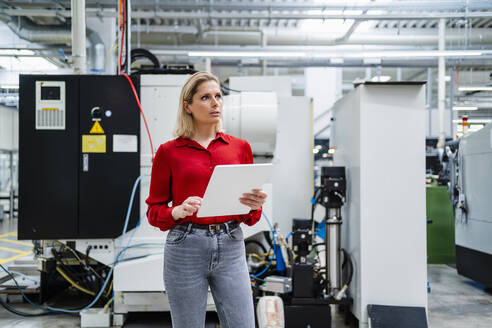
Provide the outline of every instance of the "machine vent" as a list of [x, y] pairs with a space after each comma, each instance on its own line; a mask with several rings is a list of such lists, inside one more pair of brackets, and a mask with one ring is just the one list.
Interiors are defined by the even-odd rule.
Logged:
[[41, 108], [36, 111], [36, 129], [65, 129], [65, 111], [58, 108]]

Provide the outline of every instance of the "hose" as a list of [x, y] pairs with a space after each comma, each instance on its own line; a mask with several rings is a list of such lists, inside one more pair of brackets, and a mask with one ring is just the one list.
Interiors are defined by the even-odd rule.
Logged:
[[95, 293], [81, 286], [74, 281], [58, 266], [57, 265], [56, 269], [58, 273], [74, 287], [79, 290], [83, 292], [92, 296], [95, 296]]

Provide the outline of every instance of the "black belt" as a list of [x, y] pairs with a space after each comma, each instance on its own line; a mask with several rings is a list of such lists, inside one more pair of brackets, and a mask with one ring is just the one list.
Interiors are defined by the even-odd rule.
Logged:
[[211, 232], [216, 231], [227, 231], [225, 232], [231, 231], [239, 227], [239, 222], [234, 220], [232, 220], [227, 222], [218, 224], [208, 224], [210, 225], [205, 224], [191, 223], [186, 223], [181, 225], [182, 227], [189, 228], [191, 224], [191, 229], [198, 229], [207, 230]]

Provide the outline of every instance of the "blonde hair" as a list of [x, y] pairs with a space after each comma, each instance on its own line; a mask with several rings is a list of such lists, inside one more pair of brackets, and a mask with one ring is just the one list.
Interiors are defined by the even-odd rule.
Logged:
[[[197, 72], [188, 79], [182, 88], [179, 101], [177, 119], [174, 131], [174, 136], [188, 138], [192, 138], [195, 131], [194, 118], [186, 112], [184, 105], [185, 100], [190, 105], [193, 97], [196, 93], [198, 88], [203, 82], [210, 81], [215, 81], [220, 87], [220, 82], [218, 78], [212, 74], [207, 72]], [[222, 122], [221, 120], [216, 125], [216, 132], [222, 132]]]

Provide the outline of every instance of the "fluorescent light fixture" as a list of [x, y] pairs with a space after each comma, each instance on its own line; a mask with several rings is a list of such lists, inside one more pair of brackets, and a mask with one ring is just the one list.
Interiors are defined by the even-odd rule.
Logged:
[[330, 63], [333, 64], [342, 64], [344, 63], [344, 59], [342, 58], [330, 58]]
[[194, 57], [267, 57], [305, 57], [307, 53], [303, 52], [276, 52], [256, 51], [244, 52], [246, 51], [241, 51], [236, 52], [232, 51], [228, 52], [214, 51], [190, 51], [187, 56]]
[[0, 85], [0, 88], [3, 89], [17, 89], [20, 87], [17, 85]]
[[492, 86], [463, 86], [458, 88], [459, 91], [492, 91]]
[[[492, 122], [492, 119], [468, 119], [468, 121], [467, 121], [469, 124], [474, 123], [482, 123], [486, 124]], [[459, 119], [455, 119], [454, 121], [453, 119], [453, 123], [456, 123], [461, 124], [462, 122], [463, 121]]]
[[469, 111], [478, 110], [478, 107], [476, 106], [455, 106], [454, 105], [453, 110], [458, 111]]
[[329, 52], [317, 51], [309, 51], [305, 52], [299, 51], [191, 51], [187, 52], [188, 56], [193, 57], [254, 57], [258, 58], [283, 57], [290, 57], [333, 58], [333, 63], [348, 58], [362, 58], [366, 64], [380, 64], [382, 58], [398, 58], [405, 57], [409, 58], [422, 57], [441, 57], [439, 56], [450, 57], [482, 56], [485, 52], [472, 50], [454, 51], [420, 51], [379, 51], [347, 52], [333, 51]]
[[[450, 76], [448, 75], [447, 74], [444, 78], [445, 83], [446, 82], [450, 82], [451, 80]], [[437, 78], [434, 80], [438, 82], [439, 79]]]
[[472, 124], [469, 129], [470, 131], [475, 132], [480, 130], [485, 126], [482, 124]]
[[455, 57], [478, 56], [482, 56], [484, 53], [480, 51], [423, 51], [425, 50], [419, 51], [420, 50], [413, 51], [390, 51], [354, 51], [349, 53], [345, 52], [320, 52], [312, 54], [312, 57], [317, 58], [357, 58], [368, 59], [368, 63], [371, 63], [370, 59], [374, 59], [378, 64], [381, 58], [399, 58], [406, 57], [410, 58], [417, 57], [438, 57], [442, 56], [447, 57]]
[[36, 54], [31, 50], [19, 49], [0, 49], [0, 55], [4, 55], [21, 56], [28, 56]]
[[36, 57], [0, 57], [0, 66], [7, 70], [17, 72], [23, 72], [36, 73], [34, 72], [44, 73], [48, 71], [58, 70], [58, 67], [45, 59], [41, 57]]
[[[362, 55], [363, 58], [388, 58], [411, 57], [438, 57], [442, 56], [447, 57], [452, 57], [475, 56], [479, 56], [483, 55], [483, 51], [386, 51], [384, 52], [378, 51], [374, 52], [363, 52]], [[353, 55], [349, 54], [346, 56], [355, 57], [360, 57], [360, 54], [354, 53]]]
[[386, 82], [391, 80], [391, 76], [381, 75], [383, 76], [375, 76], [370, 80], [373, 82]]
[[372, 64], [377, 64], [375, 65], [381, 64], [381, 58], [368, 58], [364, 57], [363, 60], [363, 64], [364, 64], [368, 65], [367, 64], [371, 65]]

